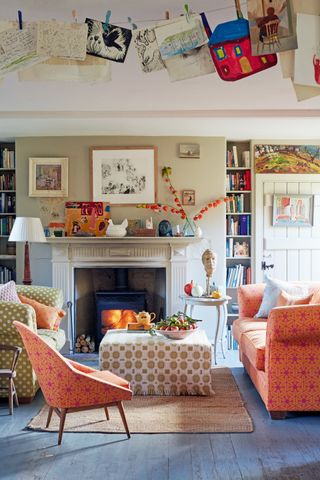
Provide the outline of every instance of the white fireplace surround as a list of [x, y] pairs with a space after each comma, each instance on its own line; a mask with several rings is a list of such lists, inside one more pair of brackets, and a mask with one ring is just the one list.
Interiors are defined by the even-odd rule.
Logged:
[[[73, 314], [75, 301], [74, 296], [75, 287], [74, 282], [76, 268], [95, 268], [104, 267], [108, 268], [125, 267], [135, 267], [166, 268], [166, 311], [169, 315], [183, 308], [179, 297], [187, 280], [187, 264], [190, 257], [190, 246], [201, 240], [194, 237], [126, 237], [120, 238], [64, 237], [50, 239], [47, 240], [52, 249], [52, 285], [62, 290], [66, 301], [72, 302]], [[70, 351], [72, 347], [72, 332], [71, 323], [68, 319], [64, 324], [67, 338], [67, 347]]]

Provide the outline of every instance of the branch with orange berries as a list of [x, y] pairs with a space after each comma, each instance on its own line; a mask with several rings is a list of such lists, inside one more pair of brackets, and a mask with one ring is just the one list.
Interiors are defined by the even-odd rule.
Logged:
[[[149, 209], [157, 213], [162, 211], [171, 213], [179, 215], [181, 219], [186, 220], [190, 225], [190, 221], [185, 210], [182, 205], [180, 200], [178, 197], [178, 192], [172, 184], [171, 180], [172, 168], [170, 167], [163, 167], [161, 173], [163, 179], [165, 183], [167, 183], [169, 189], [174, 198], [175, 206], [160, 203], [146, 204], [140, 204], [136, 207]], [[234, 197], [223, 197], [210, 202], [200, 209], [200, 210], [197, 214], [193, 216], [193, 221], [197, 221], [202, 219], [204, 214], [211, 208], [215, 208], [224, 203], [232, 201]]]

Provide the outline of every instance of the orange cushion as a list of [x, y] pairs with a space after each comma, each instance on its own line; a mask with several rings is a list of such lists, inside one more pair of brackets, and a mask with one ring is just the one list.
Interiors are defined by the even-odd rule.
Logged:
[[34, 308], [36, 315], [37, 328], [42, 329], [58, 330], [61, 320], [65, 316], [66, 312], [63, 310], [56, 307], [48, 306], [41, 303], [33, 299], [24, 296], [19, 294], [19, 297], [22, 303], [32, 306]]
[[265, 368], [265, 356], [266, 334], [266, 330], [257, 330], [255, 331], [249, 331], [243, 334], [242, 334], [240, 342], [241, 350], [247, 357], [255, 368], [264, 372]]
[[320, 288], [319, 288], [315, 290], [313, 294], [311, 299], [310, 304], [320, 304]]
[[237, 342], [238, 344], [240, 343], [241, 335], [246, 332], [250, 331], [261, 330], [266, 330], [267, 326], [267, 322], [266, 319], [262, 318], [255, 318], [253, 319], [249, 317], [243, 317], [245, 318], [238, 319], [233, 322], [232, 327], [232, 333], [234, 338]]
[[276, 305], [278, 307], [294, 305], [304, 305], [309, 304], [314, 295], [313, 293], [312, 293], [307, 296], [300, 298], [287, 293], [285, 291], [281, 291], [281, 292], [278, 297]]
[[90, 376], [119, 386], [127, 388], [130, 388], [130, 384], [124, 379], [116, 375], [109, 371], [105, 370], [103, 371], [97, 371], [87, 374]]

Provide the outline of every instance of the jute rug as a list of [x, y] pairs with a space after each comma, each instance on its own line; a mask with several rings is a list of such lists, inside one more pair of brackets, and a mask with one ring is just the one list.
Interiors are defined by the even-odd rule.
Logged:
[[[131, 401], [123, 402], [129, 427], [131, 433], [228, 433], [235, 432], [240, 433], [253, 431], [253, 423], [247, 411], [236, 383], [229, 368], [219, 367], [212, 369], [212, 384], [215, 394], [208, 397], [202, 396], [135, 396]], [[103, 409], [92, 410], [68, 414], [66, 418], [65, 432], [124, 433], [124, 428], [116, 407], [109, 408], [110, 420], [106, 421]], [[49, 429], [45, 429], [48, 407], [44, 406], [36, 417], [28, 424], [27, 428], [39, 431], [58, 431], [59, 419], [54, 412]]]

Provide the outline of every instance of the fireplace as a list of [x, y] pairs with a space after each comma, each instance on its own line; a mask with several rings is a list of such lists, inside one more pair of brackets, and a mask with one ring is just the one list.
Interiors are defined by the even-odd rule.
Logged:
[[[89, 328], [91, 333], [95, 336], [95, 291], [115, 290], [112, 280], [112, 275], [104, 274], [104, 278], [110, 278], [108, 287], [103, 283], [95, 280], [101, 278], [101, 271], [122, 267], [129, 268], [128, 276], [130, 283], [131, 269], [154, 268], [160, 277], [166, 276], [162, 286], [165, 291], [155, 292], [154, 301], [156, 310], [152, 310], [152, 304], [150, 304], [150, 294], [146, 294], [147, 310], [160, 313], [160, 299], [164, 304], [163, 314], [171, 314], [183, 308], [179, 295], [183, 292], [183, 287], [190, 275], [187, 271], [188, 258], [199, 257], [197, 244], [202, 240], [192, 237], [156, 237], [152, 238], [134, 237], [112, 238], [113, 237], [89, 238], [63, 237], [59, 238], [48, 239], [48, 243], [52, 248], [52, 286], [62, 289], [65, 300], [70, 302], [71, 308], [67, 317], [61, 325], [65, 330], [67, 341], [64, 351], [73, 352], [75, 336]], [[85, 281], [75, 285], [80, 271]], [[145, 289], [142, 284], [131, 288], [141, 291]], [[193, 243], [195, 247], [195, 252], [191, 253]]]

